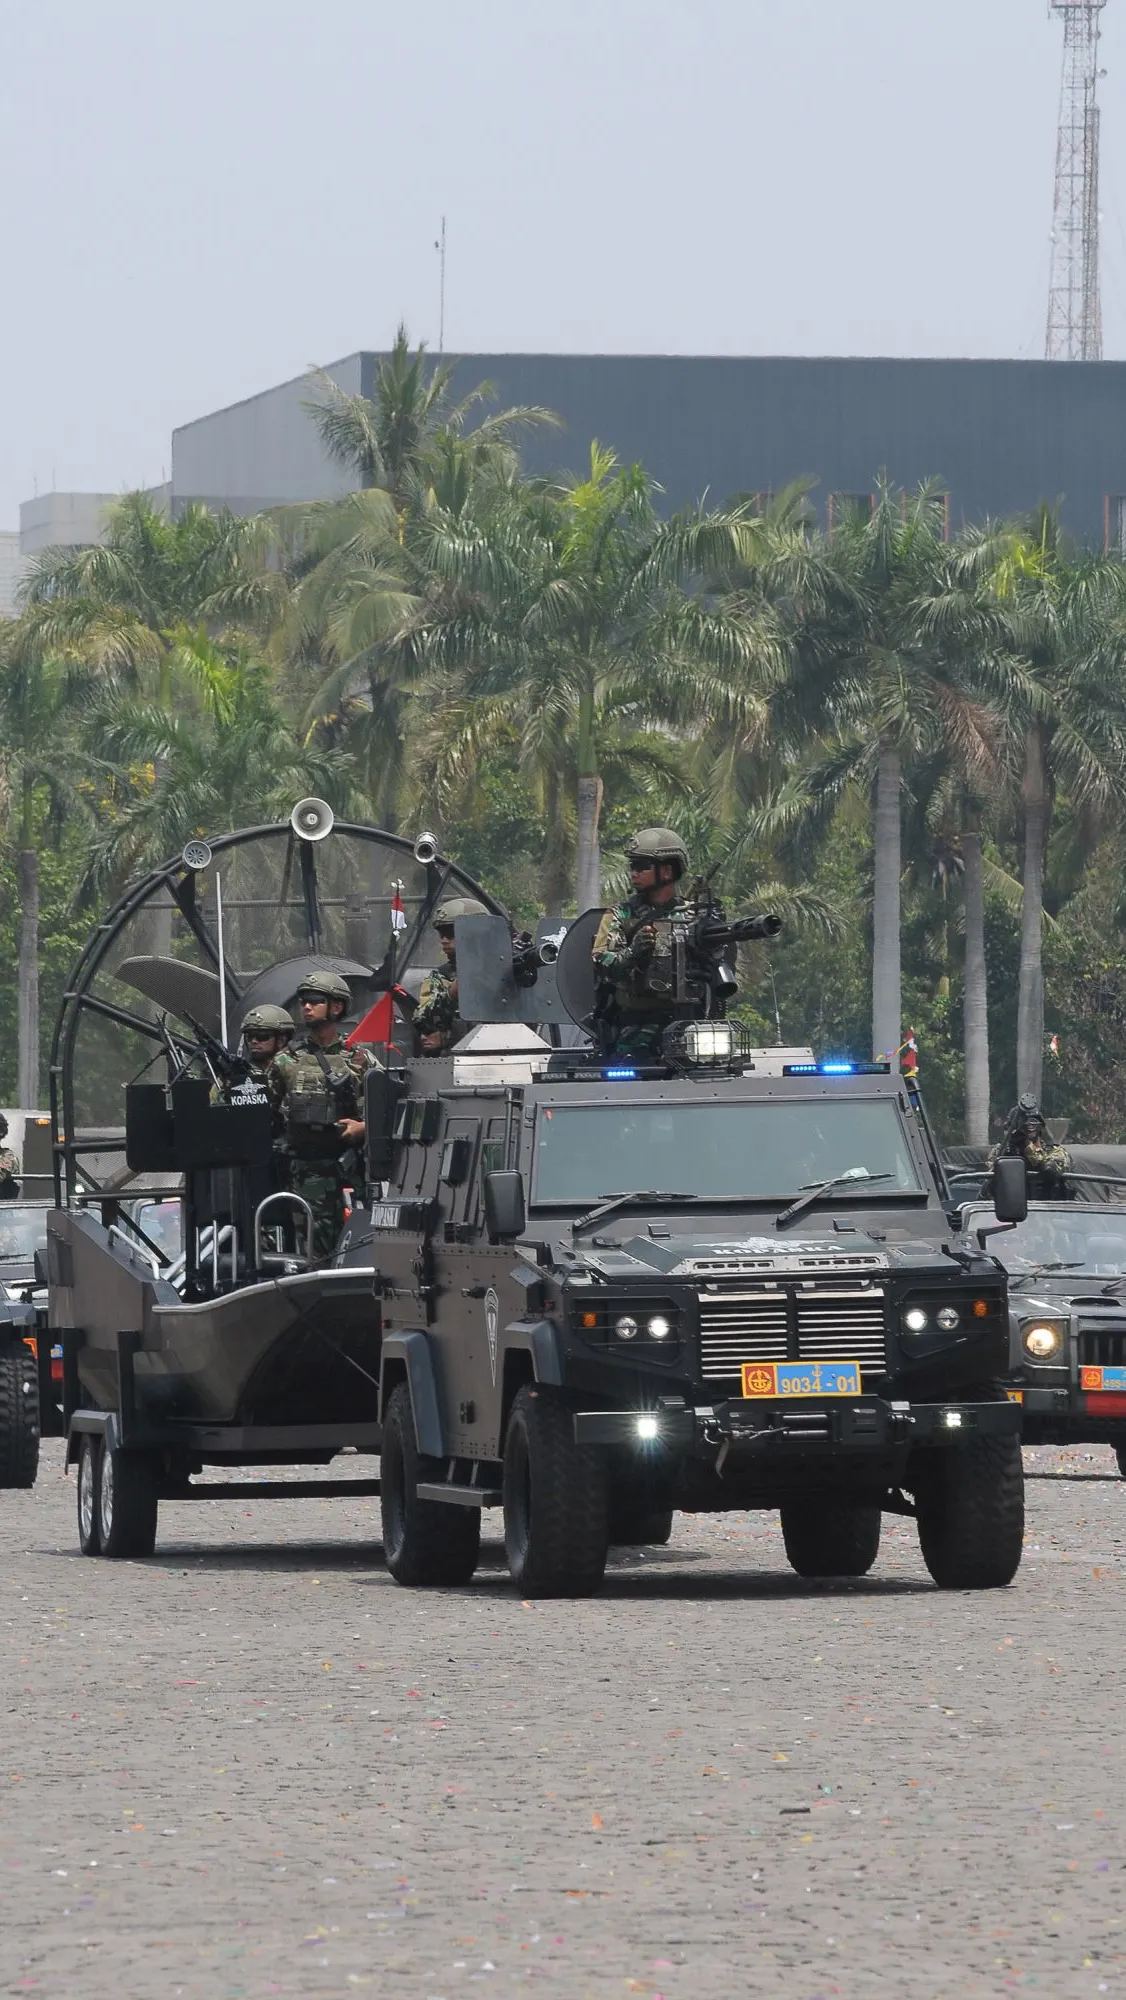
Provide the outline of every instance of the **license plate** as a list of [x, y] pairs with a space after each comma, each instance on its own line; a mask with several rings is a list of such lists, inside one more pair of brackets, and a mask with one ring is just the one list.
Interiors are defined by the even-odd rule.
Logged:
[[1023, 1390], [1017, 1389], [1007, 1389], [1006, 1394], [1009, 1401], [1018, 1404], [1022, 1404], [1024, 1394]]
[[1126, 1366], [1082, 1366], [1080, 1372], [1080, 1388], [1085, 1391], [1108, 1391], [1126, 1394]]
[[818, 1362], [748, 1363], [742, 1366], [742, 1390], [744, 1398], [789, 1398], [823, 1396], [859, 1396], [862, 1392], [860, 1365], [856, 1360]]

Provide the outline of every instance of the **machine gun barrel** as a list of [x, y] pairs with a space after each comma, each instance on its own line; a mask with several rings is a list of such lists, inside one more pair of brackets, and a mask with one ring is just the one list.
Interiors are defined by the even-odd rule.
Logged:
[[189, 1015], [183, 1017], [188, 1021], [197, 1038], [199, 1049], [206, 1059], [218, 1081], [233, 1083], [244, 1081], [250, 1075], [250, 1066], [246, 1059], [234, 1054]]
[[540, 967], [552, 966], [559, 957], [559, 944], [552, 940], [537, 941], [530, 932], [524, 931], [514, 935], [512, 942], [513, 970], [517, 983], [521, 985], [534, 985]]
[[776, 936], [782, 931], [782, 920], [772, 912], [725, 921], [702, 919], [696, 930], [696, 942], [701, 948], [721, 950], [739, 942], [767, 940]]

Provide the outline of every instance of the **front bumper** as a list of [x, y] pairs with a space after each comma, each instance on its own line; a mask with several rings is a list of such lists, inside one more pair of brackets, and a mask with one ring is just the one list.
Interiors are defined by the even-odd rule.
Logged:
[[806, 1400], [733, 1399], [712, 1406], [692, 1408], [661, 1402], [653, 1409], [581, 1411], [574, 1416], [575, 1439], [578, 1444], [664, 1448], [671, 1451], [709, 1453], [716, 1448], [764, 1453], [884, 1452], [919, 1447], [955, 1447], [981, 1435], [1017, 1436], [1021, 1427], [1021, 1408], [1011, 1401], [920, 1403], [892, 1402], [873, 1396]]

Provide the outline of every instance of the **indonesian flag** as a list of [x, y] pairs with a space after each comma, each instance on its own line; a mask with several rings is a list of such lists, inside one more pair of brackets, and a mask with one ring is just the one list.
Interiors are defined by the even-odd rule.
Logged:
[[1048, 1045], [1049, 1053], [1058, 1061], [1060, 1058], [1060, 1045], [1058, 1033], [1054, 1033], [1050, 1038]]
[[407, 919], [402, 897], [402, 885], [401, 881], [396, 880], [393, 886], [393, 892], [390, 907], [390, 920], [392, 932], [396, 934], [403, 932], [407, 926]]

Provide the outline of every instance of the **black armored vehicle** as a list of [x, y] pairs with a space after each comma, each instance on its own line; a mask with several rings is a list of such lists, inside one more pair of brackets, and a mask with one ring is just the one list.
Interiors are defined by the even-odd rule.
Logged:
[[[1005, 1586], [1019, 1567], [1024, 1517], [1018, 1410], [1007, 1394], [1008, 1316], [1004, 1273], [983, 1243], [956, 1244], [945, 1172], [916, 1095], [887, 1065], [782, 1059], [770, 1051], [746, 1052], [729, 1022], [682, 1023], [669, 1062], [643, 1065], [600, 1058], [588, 1045], [551, 1049], [525, 1026], [476, 1031], [449, 1058], [396, 1064], [369, 1080], [368, 1145], [384, 1190], [371, 1209], [371, 1254], [381, 1321], [382, 1512], [386, 1561], [402, 1584], [457, 1583], [474, 1573], [483, 1507], [502, 1506], [508, 1567], [524, 1594], [579, 1594], [598, 1587], [610, 1543], [665, 1539], [672, 1512], [779, 1507], [788, 1558], [803, 1577], [862, 1576], [876, 1559], [884, 1511], [914, 1516], [930, 1574], [949, 1588]], [[1023, 1163], [999, 1175], [996, 1216], [1008, 1222], [1025, 1212]], [[469, 917], [458, 925], [458, 968], [469, 961], [468, 934], [489, 920]], [[572, 935], [589, 958], [589, 925], [581, 918]]]
[[[1126, 1146], [1071, 1148], [1072, 1172], [1065, 1177], [1066, 1200], [1030, 1200], [1027, 1219], [1011, 1231], [996, 1235], [990, 1246], [1008, 1271], [1010, 1309], [1010, 1386], [1022, 1408], [1024, 1440], [1031, 1444], [1105, 1443], [1115, 1450], [1120, 1470], [1126, 1476], [1126, 1202]], [[993, 1218], [987, 1203], [970, 1199], [961, 1205], [961, 1244], [969, 1249]]]
[[19, 1196], [0, 1202], [0, 1488], [31, 1487], [37, 1476], [41, 1436], [61, 1434], [61, 1351], [53, 1345], [48, 1330], [47, 1295], [43, 1278], [48, 1214], [51, 1206], [50, 1120], [29, 1113], [23, 1120]]

